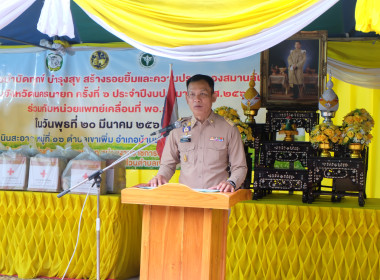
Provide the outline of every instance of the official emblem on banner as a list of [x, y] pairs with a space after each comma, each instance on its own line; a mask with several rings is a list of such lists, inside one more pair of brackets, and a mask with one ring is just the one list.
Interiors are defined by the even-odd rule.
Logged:
[[106, 68], [109, 62], [109, 57], [107, 53], [103, 51], [99, 50], [97, 51], [96, 51], [91, 55], [90, 62], [93, 67], [98, 70], [102, 70], [102, 69]]
[[146, 68], [150, 68], [154, 66], [156, 62], [156, 57], [148, 53], [141, 53], [139, 57], [139, 62], [142, 67]]
[[56, 71], [60, 70], [63, 64], [63, 59], [61, 55], [54, 53], [49, 53], [46, 58], [46, 67], [51, 71]]

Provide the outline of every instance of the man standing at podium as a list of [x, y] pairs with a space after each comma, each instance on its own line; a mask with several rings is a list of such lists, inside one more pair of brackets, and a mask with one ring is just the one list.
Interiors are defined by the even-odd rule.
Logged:
[[188, 79], [186, 84], [187, 88], [186, 101], [194, 116], [183, 119], [181, 127], [171, 131], [166, 141], [162, 156], [159, 170], [156, 176], [150, 180], [149, 184], [153, 187], [167, 183], [175, 172], [177, 163], [181, 163], [181, 168], [179, 182], [193, 188], [204, 188], [217, 189], [222, 192], [232, 192], [241, 186], [245, 178], [247, 171], [246, 159], [242, 140], [239, 132], [232, 122], [228, 122], [222, 117], [214, 113], [212, 109], [212, 105], [216, 100], [217, 96], [214, 90], [214, 80], [209, 76], [197, 74]]

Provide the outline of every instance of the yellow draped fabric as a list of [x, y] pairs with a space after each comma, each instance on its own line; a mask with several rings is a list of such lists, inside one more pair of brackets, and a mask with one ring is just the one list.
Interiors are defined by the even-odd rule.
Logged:
[[[333, 88], [339, 98], [340, 103], [339, 108], [334, 119], [334, 124], [341, 125], [344, 116], [349, 112], [357, 108], [365, 108], [371, 114], [375, 121], [375, 126], [372, 132], [373, 136], [372, 142], [369, 146], [369, 162], [367, 178], [367, 193], [368, 197], [373, 197], [380, 198], [380, 178], [376, 173], [380, 168], [380, 163], [378, 159], [380, 158], [380, 113], [378, 108], [380, 104], [380, 90], [361, 87], [344, 82], [337, 79], [333, 79], [334, 86]], [[353, 41], [351, 42], [328, 42], [327, 53], [328, 57], [350, 65], [365, 68], [380, 68], [380, 43], [371, 41]]]
[[[13, 275], [17, 274], [19, 278], [35, 278], [39, 276], [62, 277], [73, 252], [76, 241], [79, 217], [85, 197], [84, 195], [74, 195], [70, 194], [58, 199], [54, 193], [19, 192], [15, 191], [0, 191], [0, 274]], [[139, 274], [142, 209], [139, 205], [122, 205], [118, 194], [101, 196], [100, 202], [101, 236], [100, 245], [101, 260], [100, 265], [101, 279], [125, 279]], [[80, 279], [96, 279], [96, 233], [95, 229], [96, 209], [96, 196], [89, 196], [85, 208], [81, 226], [81, 233], [77, 250], [66, 277]]]
[[357, 0], [355, 12], [356, 30], [364, 32], [371, 32], [373, 31], [380, 35], [380, 1], [376, 0]]
[[211, 1], [197, 0], [189, 1], [153, 0], [74, 0], [82, 9], [96, 17], [115, 30], [124, 34], [138, 42], [152, 46], [175, 47], [193, 45], [203, 45], [238, 40], [256, 34], [265, 29], [272, 27], [312, 6], [319, 0], [295, 0], [291, 1], [281, 0], [264, 1], [258, 0], [215, 0]]
[[380, 42], [374, 40], [372, 41], [360, 41], [342, 42], [328, 41], [327, 56], [330, 58], [355, 66], [366, 68], [380, 68]]
[[380, 198], [380, 175], [377, 173], [380, 169], [380, 124], [380, 113], [379, 109], [380, 101], [380, 89], [370, 89], [352, 85], [333, 78], [334, 87], [333, 88], [339, 98], [340, 103], [339, 108], [333, 121], [337, 125], [341, 125], [344, 116], [351, 111], [357, 108], [364, 108], [371, 114], [375, 121], [375, 125], [372, 131], [373, 136], [372, 143], [369, 144], [369, 160], [366, 189], [367, 197], [373, 197]]
[[227, 240], [227, 260], [226, 279], [362, 279], [379, 279], [380, 271], [380, 199], [368, 199], [365, 208], [358, 207], [356, 198], [346, 198], [340, 203], [333, 204], [327, 200], [322, 203], [315, 202], [311, 205], [303, 205], [299, 195], [289, 195], [271, 194], [259, 201], [239, 203], [232, 210], [229, 221], [229, 228]]

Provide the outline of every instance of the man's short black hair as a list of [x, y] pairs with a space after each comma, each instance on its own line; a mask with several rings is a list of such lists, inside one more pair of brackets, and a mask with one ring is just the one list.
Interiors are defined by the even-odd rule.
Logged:
[[214, 90], [214, 82], [213, 78], [207, 75], [200, 74], [196, 74], [188, 79], [186, 83], [186, 87], [188, 88], [189, 84], [192, 82], [194, 82], [202, 80], [206, 81], [209, 85], [212, 91], [213, 94]]

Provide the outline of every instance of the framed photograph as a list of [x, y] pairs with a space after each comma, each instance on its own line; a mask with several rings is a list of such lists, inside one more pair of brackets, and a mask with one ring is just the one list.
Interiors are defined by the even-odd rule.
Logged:
[[263, 107], [274, 109], [299, 110], [318, 109], [318, 105], [319, 97], [323, 94], [326, 73], [327, 31], [301, 31], [288, 39], [269, 49], [261, 53], [261, 90], [263, 103]]

